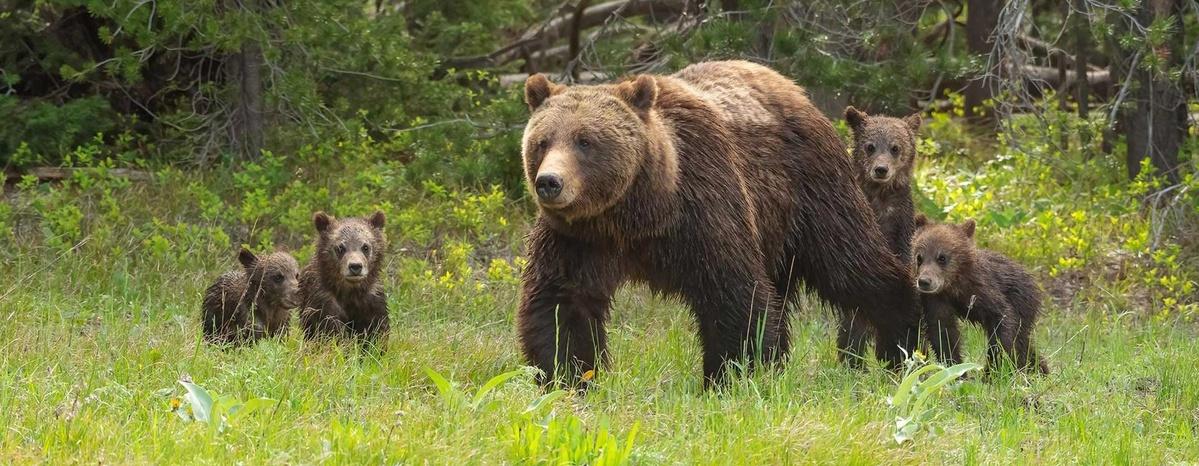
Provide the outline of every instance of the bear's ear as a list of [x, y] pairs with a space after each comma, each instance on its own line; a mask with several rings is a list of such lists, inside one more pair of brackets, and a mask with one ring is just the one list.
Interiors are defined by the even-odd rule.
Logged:
[[651, 75], [640, 75], [633, 80], [622, 83], [618, 86], [617, 91], [618, 95], [631, 107], [636, 111], [643, 114], [649, 111], [655, 104], [658, 92], [656, 81]]
[[543, 104], [548, 98], [561, 92], [566, 87], [561, 85], [555, 84], [549, 81], [544, 74], [537, 73], [530, 76], [526, 79], [525, 88], [525, 100], [531, 111], [535, 110]]
[[383, 230], [385, 223], [385, 214], [381, 211], [376, 211], [369, 219], [369, 223], [376, 229]]
[[914, 134], [917, 134], [922, 124], [922, 115], [918, 112], [903, 118], [904, 122]]
[[963, 233], [969, 238], [974, 238], [976, 224], [973, 219], [968, 219], [961, 224], [960, 227]]
[[914, 222], [916, 228], [920, 228], [928, 225], [929, 221], [928, 217], [924, 213], [920, 213], [915, 216]]
[[321, 233], [325, 233], [329, 228], [332, 222], [332, 218], [327, 214], [322, 211], [319, 211], [314, 214], [313, 218], [313, 222], [315, 227], [317, 231]]
[[864, 112], [859, 110], [852, 106], [848, 106], [845, 111], [845, 120], [853, 131], [860, 131], [865, 124], [868, 115]]
[[238, 261], [242, 264], [244, 268], [249, 269], [253, 268], [258, 261], [258, 259], [252, 252], [247, 249], [243, 247], [238, 254]]

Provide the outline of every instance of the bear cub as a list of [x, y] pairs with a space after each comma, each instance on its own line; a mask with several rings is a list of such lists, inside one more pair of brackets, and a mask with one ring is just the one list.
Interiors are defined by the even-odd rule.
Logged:
[[385, 220], [383, 212], [377, 212], [368, 218], [353, 218], [337, 219], [323, 212], [317, 212], [313, 219], [318, 235], [314, 257], [301, 273], [301, 322], [306, 339], [321, 339], [338, 336], [351, 336], [366, 344], [378, 344], [385, 341], [389, 328], [389, 318], [386, 297], [378, 282], [380, 269], [386, 247], [386, 241], [383, 231]]
[[[918, 113], [902, 118], [869, 115], [849, 105], [845, 111], [845, 119], [852, 131], [852, 156], [855, 167], [855, 179], [865, 196], [892, 252], [905, 264], [909, 263], [911, 239], [914, 232], [914, 208], [911, 192], [912, 173], [916, 154], [915, 140], [923, 119]], [[865, 320], [853, 312], [842, 313], [838, 331], [838, 347], [847, 351], [851, 364], [857, 365], [872, 332]]]
[[214, 344], [231, 344], [252, 343], [264, 337], [274, 337], [286, 332], [290, 315], [288, 311], [296, 306], [298, 301], [298, 280], [299, 268], [295, 259], [287, 252], [276, 252], [260, 257], [245, 249], [241, 249], [237, 257], [244, 270], [231, 271], [221, 275], [206, 291], [202, 303], [202, 327], [205, 340]]
[[1031, 336], [1042, 302], [1041, 292], [1031, 275], [1021, 265], [998, 253], [976, 247], [974, 242], [975, 222], [970, 219], [959, 225], [931, 223], [923, 214], [915, 219], [917, 232], [913, 242], [913, 262], [915, 270], [917, 291], [922, 294], [929, 341], [940, 358], [950, 364], [961, 362], [960, 343], [957, 319], [965, 319], [982, 326], [988, 337], [988, 374], [997, 367], [1004, 352], [1019, 369], [1048, 373], [1048, 367], [1038, 356], [1031, 341]]

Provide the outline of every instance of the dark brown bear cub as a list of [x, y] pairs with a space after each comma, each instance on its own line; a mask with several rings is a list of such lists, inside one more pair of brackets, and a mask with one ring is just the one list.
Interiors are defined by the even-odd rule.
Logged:
[[543, 381], [560, 379], [573, 384], [606, 358], [606, 326], [614, 293], [623, 283], [644, 283], [655, 292], [679, 298], [690, 306], [702, 347], [704, 386], [725, 382], [730, 362], [743, 362], [743, 368], [783, 360], [790, 343], [786, 302], [804, 285], [844, 311], [857, 310], [877, 329], [875, 349], [880, 359], [897, 365], [919, 338], [919, 309], [909, 267], [891, 254], [860, 189], [853, 182], [853, 167], [832, 124], [791, 80], [761, 65], [732, 61], [694, 64], [670, 76], [641, 75], [613, 85], [560, 86], [537, 74], [526, 80], [526, 100], [532, 112], [522, 140], [524, 174], [540, 213], [526, 241], [529, 263], [524, 270], [518, 320], [522, 350], [528, 362], [544, 371]]
[[203, 301], [202, 325], [205, 341], [216, 344], [230, 344], [251, 343], [263, 337], [273, 337], [286, 332], [290, 309], [296, 306], [298, 295], [298, 264], [289, 253], [277, 252], [260, 257], [243, 248], [237, 257], [244, 269], [224, 273], [206, 291]]
[[961, 361], [958, 318], [965, 319], [982, 326], [988, 337], [988, 373], [996, 368], [1004, 352], [1019, 369], [1035, 369], [1047, 374], [1049, 368], [1039, 358], [1031, 342], [1031, 334], [1040, 310], [1042, 299], [1041, 293], [1033, 278], [1023, 267], [1001, 254], [976, 247], [974, 243], [975, 222], [971, 219], [960, 225], [930, 223], [924, 215], [916, 217], [917, 232], [913, 242], [914, 265], [917, 277], [916, 289], [922, 294], [929, 341], [937, 353], [946, 363], [955, 364]]
[[[853, 133], [852, 155], [856, 166], [855, 176], [893, 253], [905, 264], [909, 262], [911, 241], [914, 231], [914, 207], [911, 194], [912, 173], [916, 154], [916, 137], [923, 120], [918, 113], [900, 119], [886, 116], [872, 116], [851, 106], [845, 109], [845, 119]], [[862, 356], [871, 331], [868, 324], [855, 313], [841, 313], [838, 338], [839, 347], [848, 352], [850, 363], [857, 363]]]
[[314, 224], [319, 236], [316, 245], [315, 256], [301, 273], [301, 321], [306, 339], [317, 339], [335, 336], [352, 336], [367, 344], [379, 344], [385, 341], [389, 326], [389, 318], [385, 294], [377, 282], [386, 245], [383, 229], [385, 220], [383, 212], [377, 212], [368, 219], [360, 218], [336, 219], [322, 212], [314, 214]]

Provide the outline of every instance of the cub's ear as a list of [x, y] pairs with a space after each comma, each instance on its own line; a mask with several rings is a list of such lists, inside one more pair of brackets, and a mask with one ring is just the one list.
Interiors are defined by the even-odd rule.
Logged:
[[549, 81], [544, 74], [537, 73], [530, 76], [526, 79], [525, 88], [525, 100], [531, 111], [535, 110], [543, 104], [549, 97], [561, 93], [566, 87]]
[[974, 238], [976, 224], [974, 219], [968, 219], [961, 224], [960, 227], [963, 233], [969, 238]]
[[903, 118], [904, 122], [914, 134], [918, 133], [920, 128], [922, 124], [922, 115], [918, 112]]
[[864, 126], [868, 115], [864, 112], [859, 110], [852, 106], [848, 106], [845, 110], [845, 120], [853, 131], [860, 131]]
[[376, 229], [383, 229], [385, 222], [385, 214], [381, 211], [376, 211], [369, 219], [369, 223]]
[[317, 231], [321, 233], [325, 233], [329, 228], [332, 222], [332, 218], [327, 214], [322, 211], [319, 211], [314, 214], [313, 218], [313, 222], [315, 227]]
[[243, 247], [238, 254], [238, 259], [241, 264], [247, 269], [251, 268], [258, 262], [258, 258], [250, 251]]
[[916, 228], [920, 228], [928, 225], [929, 221], [928, 217], [924, 213], [920, 213], [916, 215], [914, 220]]
[[620, 84], [617, 89], [618, 95], [631, 107], [639, 113], [643, 114], [649, 111], [655, 103], [658, 93], [658, 87], [654, 78], [649, 75], [639, 75], [634, 80], [625, 82]]

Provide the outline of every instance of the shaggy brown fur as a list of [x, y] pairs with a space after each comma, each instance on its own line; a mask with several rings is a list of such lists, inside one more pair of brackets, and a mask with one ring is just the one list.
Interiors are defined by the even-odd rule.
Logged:
[[[856, 178], [892, 251], [905, 264], [909, 262], [911, 241], [914, 231], [914, 208], [911, 193], [912, 175], [916, 153], [916, 136], [923, 119], [918, 113], [902, 118], [869, 115], [851, 106], [845, 109], [845, 118], [853, 133], [852, 155], [857, 167]], [[851, 354], [862, 355], [871, 332], [868, 324], [853, 313], [843, 313], [840, 320], [838, 340]]]
[[878, 329], [877, 355], [887, 363], [897, 364], [917, 340], [918, 307], [908, 268], [890, 252], [860, 190], [853, 183], [853, 169], [830, 122], [808, 100], [800, 87], [768, 68], [745, 62], [713, 62], [692, 65], [671, 76], [640, 76], [615, 85], [564, 87], [535, 74], [526, 82], [526, 100], [533, 111], [523, 137], [523, 158], [527, 181], [539, 206], [539, 216], [526, 242], [530, 261], [524, 272], [518, 320], [521, 345], [527, 360], [551, 377], [573, 381], [605, 359], [607, 321], [613, 292], [625, 281], [643, 282], [657, 292], [677, 296], [690, 305], [700, 330], [705, 387], [724, 380], [729, 360], [777, 361], [789, 351], [789, 333], [783, 302], [796, 294], [799, 279], [843, 310], [859, 309]]
[[1038, 356], [1031, 342], [1031, 335], [1040, 310], [1043, 295], [1032, 277], [1023, 267], [1001, 254], [976, 247], [974, 243], [975, 222], [971, 219], [960, 225], [932, 224], [921, 214], [916, 220], [918, 230], [913, 243], [914, 265], [917, 277], [917, 288], [922, 295], [929, 339], [940, 358], [953, 365], [961, 361], [960, 340], [957, 318], [965, 319], [982, 326], [988, 337], [988, 372], [994, 369], [1000, 361], [1002, 349], [1017, 368], [1038, 370], [1047, 374], [1048, 367]]
[[386, 246], [383, 230], [385, 220], [383, 212], [377, 212], [368, 219], [358, 218], [336, 219], [322, 212], [314, 214], [314, 224], [318, 234], [314, 258], [304, 269], [301, 276], [301, 321], [306, 339], [319, 339], [334, 336], [352, 336], [367, 344], [379, 345], [385, 342], [389, 327], [389, 317], [385, 294], [377, 282]]
[[298, 298], [298, 264], [292, 256], [285, 252], [275, 252], [259, 258], [245, 248], [239, 252], [238, 259], [244, 270], [231, 271], [222, 275], [207, 289], [202, 302], [202, 326], [205, 340], [214, 344], [229, 344], [252, 343], [263, 337], [273, 337], [285, 333], [290, 316], [288, 311], [296, 306]]

